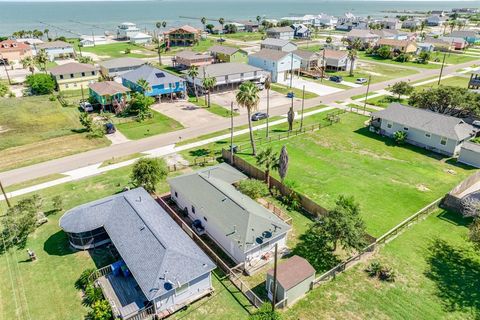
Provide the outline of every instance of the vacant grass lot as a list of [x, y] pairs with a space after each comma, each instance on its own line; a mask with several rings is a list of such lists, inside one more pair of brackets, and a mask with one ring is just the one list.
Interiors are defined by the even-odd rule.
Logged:
[[[295, 189], [327, 208], [332, 208], [336, 199], [342, 194], [353, 195], [360, 204], [363, 217], [366, 223], [368, 232], [374, 236], [378, 237], [420, 209], [446, 193], [473, 171], [452, 164], [436, 154], [408, 145], [399, 147], [393, 144], [393, 141], [369, 132], [363, 123], [369, 118], [354, 114], [344, 114], [341, 118], [341, 123], [307, 134], [271, 143], [274, 150], [279, 150], [285, 144], [289, 154], [289, 169], [286, 180], [295, 185]], [[323, 119], [325, 115], [321, 114], [307, 118], [312, 121]], [[254, 162], [253, 158], [247, 152], [240, 154], [250, 161]], [[454, 174], [448, 172], [453, 169]]]
[[132, 140], [136, 140], [159, 134], [172, 131], [178, 130], [184, 128], [181, 124], [175, 120], [160, 113], [152, 110], [152, 117], [145, 120], [141, 122], [131, 119], [128, 121], [123, 122], [123, 119], [119, 118], [121, 122], [116, 124], [116, 128], [128, 138]]
[[212, 37], [236, 40], [245, 41], [245, 42], [250, 41], [255, 41], [264, 39], [266, 37], [264, 33], [258, 32], [237, 32], [237, 33], [218, 35], [211, 35]]
[[350, 77], [349, 70], [345, 71], [333, 72], [326, 72], [330, 76], [337, 75], [342, 76], [344, 81], [354, 82], [359, 78], [364, 78], [368, 79], [369, 76], [371, 76], [371, 83], [376, 83], [403, 77], [417, 73], [415, 70], [384, 65], [369, 63], [362, 61], [359, 63], [357, 60], [357, 66], [354, 70], [354, 75]]
[[[138, 45], [134, 45], [127, 42], [120, 42], [116, 43], [99, 45], [92, 47], [82, 47], [81, 50], [83, 52], [88, 52], [93, 53], [97, 55], [102, 59], [106, 59], [124, 57], [132, 57], [141, 58], [155, 56], [156, 52], [147, 49], [143, 47]], [[124, 50], [130, 50], [130, 53], [126, 54]], [[77, 44], [76, 51], [79, 52]]]
[[401, 66], [406, 66], [415, 67], [421, 69], [438, 69], [442, 66], [439, 64], [435, 64], [431, 63], [425, 64], [416, 63], [411, 61], [407, 62], [400, 62], [389, 59], [384, 59], [380, 57], [379, 56], [366, 54], [366, 52], [364, 51], [359, 51], [358, 54], [359, 58], [365, 61], [378, 62], [384, 63]]
[[[38, 260], [33, 263], [28, 262], [25, 250], [11, 251], [7, 254], [0, 254], [0, 297], [0, 319], [73, 319], [77, 320], [83, 318], [87, 311], [82, 305], [80, 292], [75, 289], [74, 284], [82, 271], [88, 268], [100, 266], [106, 262], [103, 250], [97, 249], [93, 254], [93, 260], [88, 251], [77, 252], [70, 249], [66, 236], [58, 227], [58, 221], [63, 212], [51, 212], [51, 199], [56, 195], [61, 194], [64, 201], [64, 211], [78, 205], [120, 192], [125, 186], [129, 186], [131, 167], [125, 167], [86, 179], [61, 185], [43, 190], [37, 193], [44, 199], [44, 210], [48, 215], [49, 221], [37, 229], [35, 233], [30, 236], [26, 245], [36, 253]], [[178, 314], [177, 320], [183, 317], [190, 319], [225, 319], [234, 314], [237, 319], [247, 319], [247, 314], [241, 305], [246, 305], [245, 299], [237, 292], [230, 293], [231, 285], [215, 278], [213, 282], [215, 292], [212, 298], [203, 299], [189, 307], [186, 311]], [[163, 182], [158, 185], [157, 191], [161, 193], [168, 191], [168, 185]], [[0, 211], [3, 215], [5, 208], [5, 202], [0, 202]], [[19, 200], [14, 198], [14, 202]]]
[[[295, 88], [290, 88], [287, 86], [280, 84], [276, 83], [272, 83], [271, 86], [271, 90], [275, 91], [282, 94], [286, 95], [290, 92], [294, 92], [295, 97], [300, 98], [302, 98], [303, 94], [303, 90]], [[305, 99], [309, 99], [314, 98], [318, 96], [317, 94], [311, 92], [305, 91]]]
[[205, 102], [205, 97], [207, 96], [201, 96], [203, 97], [198, 97], [198, 102], [195, 97], [189, 97], [188, 101], [202, 108], [207, 111], [222, 117], [227, 117], [228, 119], [231, 115], [233, 113], [233, 116], [237, 116], [240, 114], [236, 112], [231, 112], [231, 111], [226, 108], [222, 107], [222, 106], [212, 102], [210, 104], [210, 108]]
[[480, 285], [480, 255], [472, 250], [471, 245], [465, 240], [467, 232], [466, 221], [451, 213], [440, 211], [420, 222], [383, 247], [376, 256], [372, 258], [392, 267], [398, 276], [395, 283], [380, 282], [369, 278], [364, 271], [368, 263], [362, 263], [340, 275], [334, 280], [310, 292], [306, 297], [284, 313], [284, 318], [289, 320], [306, 319], [422, 319], [430, 320], [439, 319], [477, 319], [480, 315], [480, 298], [478, 289]]
[[[458, 76], [454, 76], [454, 77], [445, 78], [441, 80], [441, 85], [446, 86], [456, 86], [464, 88], [468, 87], [469, 78], [465, 77]], [[420, 90], [429, 88], [433, 88], [438, 87], [438, 81], [434, 81], [429, 83], [418, 86], [415, 87], [416, 90]]]
[[109, 141], [105, 138], [97, 139], [88, 139], [84, 133], [75, 133], [82, 129], [78, 119], [79, 113], [78, 108], [64, 108], [56, 101], [49, 101], [49, 96], [32, 96], [34, 97], [11, 98], [0, 98], [0, 159], [0, 171], [48, 160], [100, 147], [109, 145]]

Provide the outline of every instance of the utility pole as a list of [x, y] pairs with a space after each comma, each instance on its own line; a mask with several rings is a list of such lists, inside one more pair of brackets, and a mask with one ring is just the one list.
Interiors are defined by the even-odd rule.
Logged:
[[274, 270], [273, 283], [272, 302], [272, 312], [276, 311], [275, 310], [276, 304], [276, 300], [277, 282], [277, 257], [278, 243], [275, 243], [274, 260]]
[[[291, 54], [291, 63], [290, 78], [290, 89], [292, 89], [293, 79], [293, 51]], [[293, 105], [293, 100], [292, 103]]]
[[443, 60], [442, 63], [439, 75], [438, 84], [439, 85], [440, 85], [443, 72], [446, 56], [446, 52], [444, 52]]
[[5, 191], [3, 186], [0, 180], [0, 188], [4, 196], [4, 198], [6, 202], [8, 207], [11, 208], [11, 205]]
[[325, 70], [325, 46], [323, 49], [322, 64], [322, 68], [321, 83], [323, 83], [323, 81]]
[[301, 115], [300, 128], [300, 132], [302, 131], [303, 127], [304, 110], [305, 91], [305, 85], [303, 85], [302, 98]]
[[3, 65], [4, 65], [4, 67], [8, 81], [9, 85], [12, 85], [11, 81], [7, 68], [6, 64], [6, 60], [4, 59], [3, 55], [0, 54], [1, 59], [0, 60], [1, 60]]
[[368, 81], [366, 94], [364, 102], [364, 113], [365, 115], [367, 101], [369, 92], [370, 85], [371, 79], [371, 75], [369, 75]]
[[96, 46], [95, 41], [94, 31], [92, 29], [92, 39], [94, 47]]
[[230, 131], [231, 131], [230, 136], [230, 165], [233, 165], [233, 155], [234, 151], [233, 142], [234, 131], [233, 122], [233, 101], [231, 102], [230, 113], [230, 121], [231, 126]]

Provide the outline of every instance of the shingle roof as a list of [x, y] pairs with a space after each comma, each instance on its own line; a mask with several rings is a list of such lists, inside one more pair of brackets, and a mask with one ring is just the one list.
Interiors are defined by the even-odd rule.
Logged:
[[70, 62], [62, 65], [56, 66], [52, 68], [49, 70], [52, 75], [63, 75], [67, 74], [96, 71], [97, 69], [95, 66], [88, 64], [74, 62]]
[[167, 34], [174, 32], [178, 30], [183, 30], [190, 33], [199, 33], [199, 30], [193, 27], [188, 25], [185, 25], [177, 28], [173, 28], [164, 33]]
[[328, 59], [341, 59], [347, 56], [348, 54], [348, 52], [344, 50], [339, 50], [325, 49], [325, 58]]
[[192, 173], [169, 179], [168, 181], [171, 187], [178, 192], [197, 208], [202, 208], [202, 212], [208, 218], [208, 224], [214, 226], [221, 233], [235, 241], [240, 249], [246, 252], [262, 244], [264, 239], [272, 238], [285, 233], [290, 229], [289, 225], [255, 201], [238, 191], [232, 184], [247, 177], [226, 163]]
[[140, 66], [146, 64], [147, 62], [141, 59], [128, 57], [121, 57], [123, 58], [118, 58], [100, 62], [99, 65], [107, 69], [114, 69], [118, 68], [131, 67]]
[[125, 93], [130, 91], [130, 89], [125, 87], [122, 85], [114, 81], [104, 81], [102, 82], [97, 82], [90, 84], [89, 85], [90, 90], [91, 89], [98, 94], [103, 96], [106, 95], [113, 95], [119, 93]]
[[61, 48], [73, 48], [73, 46], [69, 43], [62, 41], [54, 41], [50, 42], [44, 42], [36, 45], [36, 48], [39, 49]]
[[480, 34], [477, 32], [473, 30], [456, 30], [454, 31], [453, 31], [449, 34], [446, 36], [459, 37], [475, 37], [479, 38], [480, 36]]
[[310, 59], [318, 59], [319, 55], [318, 53], [310, 51], [304, 50], [296, 50], [292, 52], [301, 58], [301, 59], [305, 60]]
[[220, 53], [228, 55], [231, 55], [237, 52], [237, 51], [241, 51], [245, 52], [245, 51], [239, 48], [232, 47], [228, 46], [219, 45], [215, 45], [210, 48], [209, 49], [210, 52], [215, 53]]
[[152, 86], [185, 81], [184, 79], [163, 70], [158, 69], [148, 65], [145, 65], [124, 74], [121, 77], [134, 83], [137, 83], [138, 80], [143, 79], [147, 81], [151, 87]]
[[170, 283], [175, 288], [207, 273], [215, 268], [214, 264], [143, 188], [138, 188], [82, 205], [70, 210], [63, 215], [59, 223], [61, 228], [68, 233], [77, 233], [92, 230], [103, 226], [120, 255], [125, 262], [146, 298], [150, 301], [167, 292], [166, 283]]
[[356, 29], [352, 29], [345, 35], [348, 37], [368, 38], [378, 38], [378, 35], [371, 33], [370, 30]]
[[480, 153], [480, 144], [478, 143], [476, 143], [468, 141], [462, 145], [462, 148], [468, 150], [473, 151], [479, 153]]
[[398, 47], [404, 47], [410, 44], [414, 44], [415, 43], [410, 41], [404, 40], [391, 39], [387, 39], [383, 38], [385, 39], [380, 39], [377, 43], [378, 45], [382, 45]]
[[176, 53], [176, 57], [180, 57], [181, 58], [190, 60], [191, 59], [206, 59], [211, 58], [211, 56], [206, 54], [202, 54], [197, 52], [194, 52], [190, 50], [186, 50]]
[[262, 72], [263, 70], [257, 67], [252, 66], [244, 63], [231, 62], [229, 63], [220, 63], [203, 66], [199, 68], [199, 72], [198, 78], [203, 79], [204, 74], [210, 77], [214, 77], [252, 72], [259, 71], [257, 72]]
[[409, 106], [402, 105], [398, 103], [392, 103], [389, 107], [383, 110], [372, 113], [373, 117], [395, 122], [404, 125], [454, 140], [461, 141], [471, 136], [476, 130], [472, 125], [468, 124], [461, 119], [454, 117], [441, 114], [432, 111], [416, 108]]
[[[296, 57], [295, 53], [269, 49], [263, 49], [249, 56], [254, 57], [256, 57], [267, 60], [273, 61], [277, 61], [282, 59], [286, 56], [293, 54]], [[296, 56], [299, 58], [301, 57]]]
[[261, 42], [261, 46], [262, 45], [276, 46], [283, 47], [289, 44], [295, 44], [288, 40], [272, 38], [266, 38]]
[[294, 30], [290, 27], [286, 26], [287, 27], [273, 27], [266, 30], [267, 33], [272, 32], [277, 33], [292, 32], [293, 34]]
[[[315, 274], [315, 269], [311, 266], [309, 262], [303, 258], [296, 255], [293, 256], [283, 263], [279, 264], [277, 268], [277, 280], [284, 289], [288, 290], [294, 287], [301, 282]], [[270, 269], [268, 272], [269, 275], [273, 276], [274, 270]]]

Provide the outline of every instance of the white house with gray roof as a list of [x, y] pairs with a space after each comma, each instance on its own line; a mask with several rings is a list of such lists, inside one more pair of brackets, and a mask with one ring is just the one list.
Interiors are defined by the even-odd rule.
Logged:
[[286, 244], [287, 234], [291, 227], [274, 214], [258, 203], [240, 192], [232, 185], [247, 178], [244, 174], [227, 164], [222, 164], [204, 169], [167, 180], [171, 190], [171, 197], [184, 212], [193, 220], [199, 220], [210, 238], [214, 240], [236, 263], [244, 263], [246, 268], [251, 267], [261, 259], [269, 255], [277, 243], [280, 249], [285, 248]]
[[263, 49], [256, 53], [249, 55], [248, 59], [248, 64], [256, 67], [261, 68], [271, 73], [271, 82], [281, 82], [287, 79], [288, 75], [292, 70], [294, 72], [301, 68], [301, 63], [302, 59], [294, 52], [287, 52], [267, 49]]
[[286, 52], [290, 52], [294, 51], [298, 48], [296, 44], [288, 40], [271, 38], [268, 38], [264, 40], [260, 43], [261, 50], [265, 49], [281, 51]]
[[436, 152], [450, 156], [457, 156], [463, 144], [476, 135], [478, 129], [459, 118], [449, 116], [431, 111], [393, 103], [386, 109], [372, 113], [372, 126], [378, 129], [380, 134], [388, 136], [393, 136], [395, 132], [402, 131], [407, 133], [407, 142]]
[[286, 40], [290, 40], [294, 38], [294, 31], [292, 27], [287, 26], [285, 27], [275, 27], [267, 29], [266, 32], [267, 38], [273, 38]]
[[109, 266], [108, 272], [96, 280], [111, 305], [115, 318], [130, 319], [146, 308], [163, 317], [212, 292], [211, 272], [216, 266], [210, 259], [150, 195], [142, 188], [137, 188], [73, 208], [65, 213], [60, 220], [59, 225], [67, 235], [71, 246], [80, 249], [93, 248], [106, 243], [111, 243], [122, 259]]
[[146, 64], [146, 61], [138, 58], [125, 57], [118, 58], [99, 62], [100, 69], [103, 76], [108, 77], [114, 77], [119, 76], [125, 73], [136, 69]]

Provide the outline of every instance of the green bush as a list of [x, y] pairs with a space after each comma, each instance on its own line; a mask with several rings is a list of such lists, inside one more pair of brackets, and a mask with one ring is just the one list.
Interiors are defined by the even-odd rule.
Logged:
[[371, 263], [370, 264], [365, 270], [370, 277], [376, 277], [379, 275], [382, 268], [382, 267], [380, 263], [381, 262], [375, 261]]
[[138, 187], [142, 187], [149, 192], [155, 192], [157, 184], [162, 180], [165, 179], [168, 174], [168, 168], [166, 163], [164, 159], [158, 158], [142, 158], [137, 160], [133, 166], [132, 171], [131, 178], [134, 185]]
[[248, 196], [253, 199], [256, 199], [264, 197], [268, 195], [269, 193], [268, 186], [263, 182], [258, 180], [252, 179], [245, 179], [247, 180], [243, 180], [238, 183], [238, 190], [242, 193]]
[[104, 299], [96, 301], [92, 306], [91, 305], [92, 309], [87, 315], [84, 319], [91, 320], [111, 320], [113, 315], [112, 316], [112, 311], [110, 306], [108, 302]]
[[0, 97], [4, 97], [8, 92], [9, 91], [8, 86], [4, 83], [0, 83]]
[[27, 75], [25, 83], [29, 87], [32, 94], [37, 95], [51, 94], [55, 88], [55, 81], [50, 75], [38, 73], [38, 74]]
[[365, 270], [369, 276], [373, 278], [377, 278], [382, 281], [390, 282], [394, 282], [396, 278], [396, 275], [394, 271], [391, 267], [386, 266], [382, 266], [381, 262], [375, 261], [374, 261], [370, 263], [370, 264]]
[[395, 141], [398, 145], [403, 145], [406, 141], [407, 137], [407, 133], [403, 131], [396, 131], [393, 136], [393, 137]]
[[90, 283], [89, 280], [90, 276], [97, 270], [94, 268], [90, 268], [83, 271], [80, 276], [75, 283], [75, 287], [78, 289], [85, 290], [88, 284]]
[[92, 306], [94, 303], [103, 299], [103, 294], [101, 288], [96, 286], [93, 284], [88, 284], [85, 289], [84, 291], [83, 304], [87, 306]]

